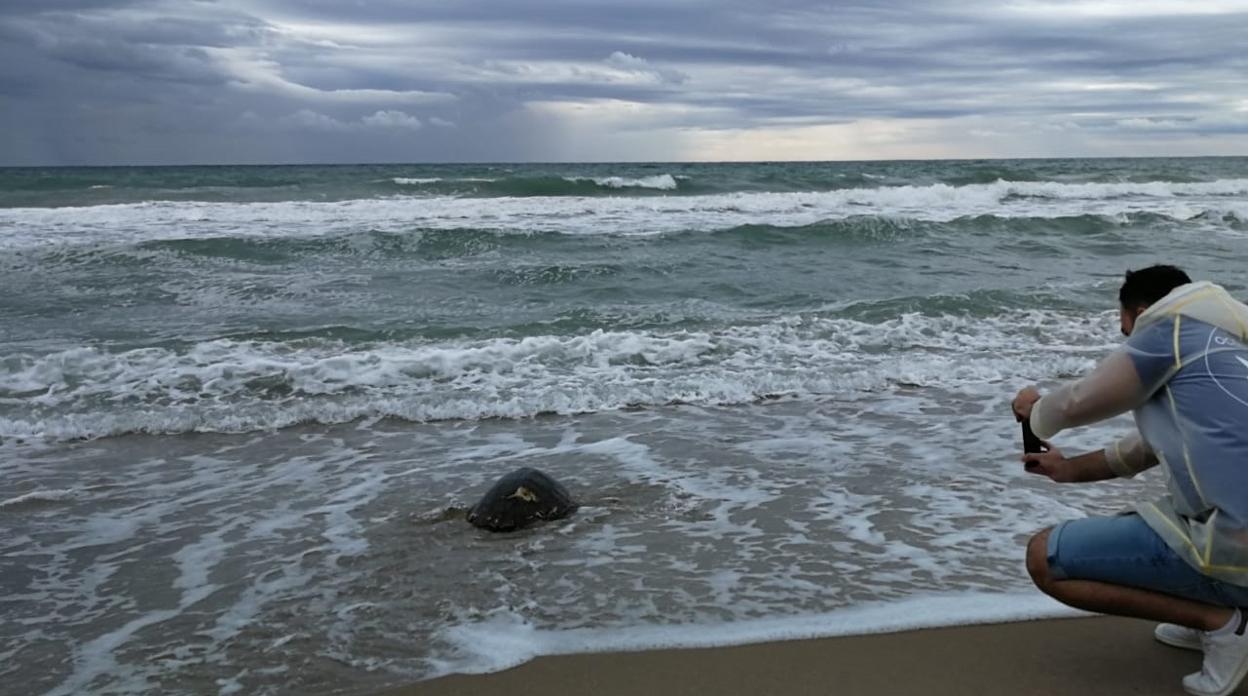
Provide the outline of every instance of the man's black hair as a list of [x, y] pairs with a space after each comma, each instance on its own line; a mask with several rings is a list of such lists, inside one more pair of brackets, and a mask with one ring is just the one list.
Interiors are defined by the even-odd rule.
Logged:
[[1177, 287], [1192, 282], [1188, 275], [1180, 269], [1171, 265], [1156, 265], [1134, 271], [1128, 270], [1125, 275], [1125, 279], [1119, 293], [1119, 300], [1122, 307], [1132, 308], [1151, 305], [1164, 297]]

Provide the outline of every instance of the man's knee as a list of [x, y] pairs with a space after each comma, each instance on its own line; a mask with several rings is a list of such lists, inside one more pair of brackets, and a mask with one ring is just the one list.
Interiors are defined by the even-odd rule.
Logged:
[[1026, 567], [1033, 581], [1040, 589], [1045, 590], [1052, 582], [1049, 570], [1047, 557], [1048, 538], [1052, 528], [1046, 528], [1032, 537], [1027, 545], [1026, 556]]

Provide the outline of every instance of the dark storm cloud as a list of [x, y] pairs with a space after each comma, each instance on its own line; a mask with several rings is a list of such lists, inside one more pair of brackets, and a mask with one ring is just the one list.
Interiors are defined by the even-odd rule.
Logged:
[[1180, 148], [1193, 137], [1204, 147], [1242, 147], [1248, 110], [1248, 54], [1239, 47], [1248, 30], [1248, 2], [1185, 3], [1178, 0], [995, 3], [883, 2], [861, 5], [786, 1], [769, 3], [664, 1], [603, 2], [471, 0], [460, 2], [281, 0], [92, 2], [87, 0], [9, 0], [0, 11], [1, 162], [491, 160], [702, 156], [689, 143], [752, 137], [761, 148], [771, 134], [823, 127], [885, 129], [898, 149], [911, 141], [916, 152], [1045, 153], [1045, 147], [1088, 143], [1129, 154], [1151, 138]]

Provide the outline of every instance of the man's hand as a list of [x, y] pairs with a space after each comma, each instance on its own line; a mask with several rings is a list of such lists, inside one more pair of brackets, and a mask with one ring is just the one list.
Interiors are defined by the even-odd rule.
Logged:
[[1029, 386], [1019, 391], [1012, 403], [1012, 408], [1017, 420], [1021, 421], [1029, 419], [1034, 405], [1041, 397], [1039, 391], [1034, 387]]
[[1029, 453], [1022, 455], [1021, 459], [1024, 463], [1026, 472], [1045, 476], [1058, 483], [1063, 483], [1075, 481], [1076, 477], [1070, 463], [1058, 449], [1048, 445], [1048, 451], [1040, 453]]

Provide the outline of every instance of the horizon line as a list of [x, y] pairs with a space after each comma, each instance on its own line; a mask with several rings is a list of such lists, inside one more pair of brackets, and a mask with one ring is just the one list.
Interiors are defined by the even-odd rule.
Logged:
[[993, 162], [1016, 161], [1101, 160], [1168, 160], [1191, 159], [1225, 159], [1248, 158], [1248, 154], [1226, 155], [1164, 155], [1160, 156], [1118, 155], [1003, 157], [953, 157], [823, 160], [563, 160], [478, 160], [456, 161], [358, 162], [280, 162], [260, 163], [256, 162], [214, 163], [195, 162], [172, 164], [113, 163], [105, 164], [0, 164], [0, 169], [132, 168], [223, 167], [305, 167], [434, 166], [549, 165], [695, 165], [798, 164], [874, 164], [920, 162]]

